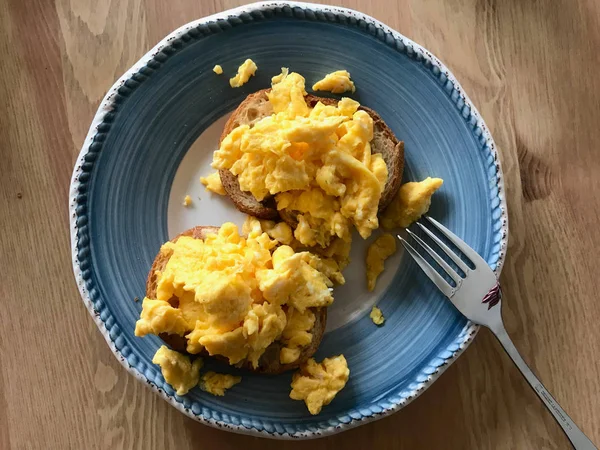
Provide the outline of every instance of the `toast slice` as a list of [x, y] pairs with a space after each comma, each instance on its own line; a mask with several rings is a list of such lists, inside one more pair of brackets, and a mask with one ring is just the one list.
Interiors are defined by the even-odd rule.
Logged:
[[[311, 332], [313, 337], [310, 345], [303, 348], [300, 356], [297, 361], [289, 364], [281, 364], [279, 357], [282, 346], [279, 341], [273, 342], [266, 350], [259, 360], [259, 366], [255, 369], [250, 362], [243, 362], [238, 365], [251, 371], [266, 374], [276, 374], [295, 369], [312, 357], [317, 350], [323, 337], [326, 324], [327, 308], [312, 308], [315, 318], [315, 323]], [[149, 272], [146, 284], [146, 298], [156, 298], [157, 292], [157, 271], [164, 271], [170, 257], [159, 252], [155, 259]], [[204, 240], [207, 235], [217, 233], [220, 228], [212, 226], [196, 226], [176, 236], [171, 242], [175, 242], [182, 236], [188, 236], [198, 239]], [[184, 336], [162, 333], [158, 336], [174, 350], [186, 353], [187, 342]], [[174, 307], [178, 307], [178, 300], [175, 296], [168, 301]], [[217, 355], [216, 358], [227, 362], [227, 359]]]
[[[404, 165], [404, 143], [398, 140], [390, 129], [376, 112], [369, 108], [360, 105], [359, 109], [365, 111], [372, 117], [374, 124], [374, 135], [371, 145], [373, 153], [381, 153], [388, 169], [388, 179], [379, 203], [379, 212], [383, 211], [390, 203], [400, 187]], [[238, 210], [261, 219], [276, 220], [279, 216], [273, 197], [260, 202], [250, 193], [241, 190], [236, 176], [226, 169], [219, 170], [219, 171], [222, 184], [228, 196], [233, 202]], [[238, 126], [246, 124], [251, 126], [261, 119], [272, 114], [273, 110], [267, 96], [270, 89], [263, 89], [248, 96], [232, 114], [226, 123], [220, 138], [220, 142], [234, 129]], [[339, 101], [333, 98], [319, 97], [309, 94], [304, 97], [310, 107], [314, 107], [319, 101], [326, 105], [336, 105]], [[287, 214], [281, 218], [295, 227], [295, 219]]]

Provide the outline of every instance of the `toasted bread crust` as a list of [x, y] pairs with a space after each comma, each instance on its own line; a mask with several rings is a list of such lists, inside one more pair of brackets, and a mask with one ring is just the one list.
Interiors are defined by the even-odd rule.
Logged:
[[[404, 165], [404, 143], [398, 140], [390, 129], [375, 111], [361, 105], [359, 109], [368, 113], [374, 121], [374, 138], [371, 143], [373, 152], [382, 154], [388, 168], [388, 179], [379, 203], [379, 212], [383, 211], [390, 203], [398, 191], [401, 182]], [[295, 219], [289, 214], [278, 212], [272, 198], [260, 202], [249, 193], [241, 190], [236, 176], [226, 169], [219, 170], [222, 184], [227, 194], [239, 211], [262, 219], [275, 220], [280, 217], [290, 225], [295, 225]], [[263, 89], [247, 96], [244, 100], [232, 114], [225, 125], [220, 138], [220, 143], [237, 126], [247, 123], [252, 123], [273, 112], [269, 105], [267, 95], [270, 89]], [[336, 105], [339, 100], [332, 98], [320, 97], [309, 94], [304, 97], [310, 107], [314, 107], [319, 101], [327, 105]], [[248, 111], [254, 113], [249, 115]]]
[[225, 168], [219, 171], [221, 182], [227, 194], [238, 210], [258, 218], [266, 220], [276, 220], [280, 217], [275, 204], [274, 198], [270, 198], [260, 203], [252, 194], [241, 191], [237, 177]]
[[[315, 315], [315, 323], [311, 332], [313, 336], [311, 344], [303, 349], [299, 358], [296, 362], [289, 364], [282, 364], [278, 361], [282, 344], [278, 341], [273, 342], [267, 349], [260, 359], [258, 368], [253, 368], [250, 362], [244, 362], [238, 366], [254, 372], [268, 374], [279, 374], [296, 368], [313, 356], [320, 344], [325, 330], [327, 313], [327, 308], [312, 308]], [[157, 290], [157, 271], [164, 271], [170, 256], [159, 251], [149, 272], [146, 283], [146, 298], [156, 298]], [[170, 241], [175, 242], [182, 236], [190, 236], [196, 239], [205, 239], [207, 235], [217, 233], [220, 228], [211, 226], [196, 226], [180, 234]], [[173, 349], [186, 354], [187, 341], [185, 337], [163, 333], [158, 336]], [[175, 308], [178, 304], [178, 299], [173, 296], [169, 301]], [[226, 361], [226, 358], [216, 355], [217, 359]]]

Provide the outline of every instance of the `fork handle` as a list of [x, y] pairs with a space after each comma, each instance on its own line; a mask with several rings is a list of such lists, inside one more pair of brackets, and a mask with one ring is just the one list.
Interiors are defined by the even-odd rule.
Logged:
[[490, 329], [495, 335], [502, 345], [507, 353], [519, 369], [522, 374], [562, 428], [573, 446], [577, 450], [598, 450], [592, 442], [577, 426], [546, 389], [525, 362], [510, 338], [503, 325]]

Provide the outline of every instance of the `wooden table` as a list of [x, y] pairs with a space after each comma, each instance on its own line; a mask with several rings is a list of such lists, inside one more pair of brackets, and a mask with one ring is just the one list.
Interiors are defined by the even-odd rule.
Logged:
[[[241, 4], [234, 0], [119, 0], [5, 0], [0, 3], [0, 244], [0, 319], [0, 449], [132, 448], [225, 449], [349, 448], [406, 449], [568, 449], [566, 438], [488, 331], [482, 331], [470, 348], [421, 398], [393, 416], [334, 437], [309, 443], [269, 441], [221, 432], [189, 420], [126, 373], [113, 356], [80, 300], [71, 271], [67, 197], [72, 167], [100, 99], [116, 79], [167, 33], [190, 20]], [[586, 433], [600, 445], [600, 301], [596, 298], [600, 285], [596, 252], [600, 247], [600, 76], [600, 3], [589, 0], [568, 1], [418, 0], [337, 0], [343, 5], [364, 11], [394, 27], [440, 56], [462, 83], [490, 127], [501, 151], [510, 215], [510, 246], [502, 278], [505, 293], [504, 314], [508, 329], [518, 348], [556, 398]]]

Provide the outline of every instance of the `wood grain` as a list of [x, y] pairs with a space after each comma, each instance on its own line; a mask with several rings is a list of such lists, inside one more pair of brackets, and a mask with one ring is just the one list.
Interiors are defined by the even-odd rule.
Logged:
[[[568, 449], [567, 440], [489, 333], [483, 330], [472, 346], [420, 399], [393, 416], [334, 437], [309, 443], [268, 441], [211, 430], [183, 416], [125, 373], [112, 355], [81, 302], [72, 276], [68, 232], [67, 192], [73, 164], [100, 99], [113, 81], [168, 32], [195, 18], [241, 4], [237, 1], [145, 0], [98, 1], [94, 0], [5, 0], [0, 3], [0, 221], [0, 294], [4, 304], [0, 311], [0, 449], [216, 448], [225, 449], [351, 448], [406, 449]], [[600, 65], [600, 3], [589, 0], [524, 1], [462, 0], [339, 0], [335, 2], [369, 13], [432, 50], [451, 68], [484, 116], [501, 150], [511, 225], [510, 247], [502, 279], [505, 292], [504, 313], [508, 329], [520, 351], [561, 404], [590, 437], [600, 444], [600, 302], [595, 298], [600, 287], [595, 250], [600, 248], [600, 148], [600, 79], [595, 72]]]

